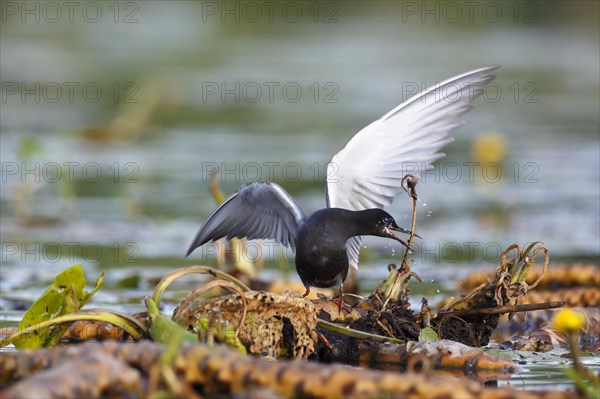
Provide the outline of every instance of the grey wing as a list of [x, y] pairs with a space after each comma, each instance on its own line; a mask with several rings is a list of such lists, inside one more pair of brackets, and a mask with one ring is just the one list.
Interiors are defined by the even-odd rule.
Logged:
[[242, 186], [237, 192], [222, 203], [210, 216], [198, 232], [187, 252], [187, 256], [194, 250], [205, 243], [225, 237], [229, 239], [235, 237], [253, 239], [272, 239], [287, 247], [291, 247], [295, 252], [297, 232], [306, 215], [290, 194], [277, 184], [272, 182], [257, 182]]
[[[402, 192], [401, 179], [408, 173], [419, 174], [432, 167], [432, 163], [445, 155], [439, 152], [444, 146], [452, 141], [449, 133], [463, 124], [460, 118], [464, 113], [471, 109], [473, 100], [483, 92], [484, 85], [496, 78], [492, 73], [497, 67], [487, 67], [468, 72], [442, 82], [412, 97], [357, 133], [332, 159], [328, 166], [327, 177], [327, 207], [336, 207], [354, 210], [360, 210], [372, 208], [382, 208], [391, 204], [394, 198]], [[362, 237], [355, 237], [347, 241], [346, 246], [351, 265], [356, 267]]]

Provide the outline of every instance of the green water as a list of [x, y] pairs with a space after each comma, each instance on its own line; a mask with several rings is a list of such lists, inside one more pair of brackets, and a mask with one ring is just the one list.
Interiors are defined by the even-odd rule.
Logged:
[[[81, 262], [91, 279], [106, 270], [106, 287], [96, 295], [93, 305], [131, 311], [141, 310], [141, 298], [153, 289], [153, 282], [173, 267], [196, 263], [215, 264], [214, 258], [200, 250], [187, 260], [183, 256], [198, 227], [215, 207], [206, 183], [208, 174], [218, 166], [217, 180], [227, 195], [244, 182], [268, 179], [282, 184], [309, 213], [324, 206], [325, 164], [356, 132], [420, 89], [472, 68], [500, 64], [495, 84], [465, 117], [467, 124], [453, 134], [457, 140], [445, 149], [447, 155], [419, 185], [417, 232], [422, 236], [411, 264], [431, 287], [423, 289], [433, 299], [456, 289], [455, 281], [477, 267], [493, 267], [501, 250], [514, 242], [544, 241], [554, 260], [598, 260], [600, 253], [600, 86], [598, 6], [595, 2], [476, 2], [473, 9], [461, 2], [275, 2], [273, 11], [260, 3], [222, 2], [77, 2], [72, 12], [60, 3], [3, 2], [0, 32], [0, 66], [2, 86], [0, 152], [2, 167], [0, 198], [1, 238], [0, 317], [7, 322], [19, 319], [27, 305], [61, 269]], [[368, 239], [359, 274], [365, 292], [387, 274], [387, 263], [400, 261], [400, 247], [381, 239]], [[472, 142], [492, 131], [502, 134], [508, 149], [499, 164], [502, 175], [497, 181], [479, 169], [470, 169]], [[281, 277], [280, 247], [258, 254], [266, 265], [265, 278]], [[402, 226], [410, 226], [411, 203], [404, 195], [389, 209]], [[117, 282], [138, 274], [140, 283], [129, 289]], [[524, 388], [534, 388], [535, 382], [520, 376]], [[286, 276], [297, 279], [289, 258]], [[565, 383], [552, 377], [547, 385]], [[246, 256], [256, 258], [252, 248]]]

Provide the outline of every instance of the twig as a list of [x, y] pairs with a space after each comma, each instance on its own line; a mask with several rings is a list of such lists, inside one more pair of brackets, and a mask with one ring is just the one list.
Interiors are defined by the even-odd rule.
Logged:
[[[407, 247], [402, 261], [402, 265], [405, 270], [409, 270], [409, 267], [406, 262], [410, 247], [411, 247], [414, 236], [414, 233], [416, 221], [417, 198], [416, 187], [418, 180], [413, 174], [408, 174], [403, 177], [401, 184], [403, 189], [410, 195], [413, 200], [413, 211], [412, 216], [411, 229]], [[406, 188], [404, 184], [406, 180]]]
[[411, 174], [407, 174], [402, 178], [401, 185], [404, 191], [409, 194], [413, 201], [413, 207], [411, 229], [407, 247], [405, 251], [401, 265], [396, 272], [394, 279], [386, 294], [386, 299], [378, 315], [380, 315], [385, 309], [391, 298], [392, 298], [395, 287], [399, 280], [400, 274], [410, 272], [410, 268], [407, 263], [407, 259], [413, 240], [416, 221], [417, 198], [416, 187], [418, 180], [418, 178]]
[[502, 306], [489, 308], [471, 309], [461, 310], [450, 312], [442, 311], [437, 314], [436, 317], [445, 316], [472, 316], [487, 315], [511, 313], [529, 311], [550, 309], [562, 307], [565, 305], [565, 301], [558, 301], [554, 302], [549, 302], [534, 304], [529, 304], [509, 306]]
[[452, 313], [450, 312], [446, 312], [446, 310], [451, 308], [455, 306], [456, 304], [464, 302], [470, 299], [477, 294], [491, 283], [492, 282], [488, 280], [472, 290], [464, 296], [460, 296], [454, 299], [443, 307], [441, 311], [448, 313]]
[[334, 347], [333, 346], [325, 336], [317, 329], [314, 330], [318, 337], [321, 341], [329, 350], [333, 350]]
[[373, 334], [357, 330], [326, 321], [318, 318], [318, 327], [319, 327], [325, 330], [334, 332], [354, 338], [361, 339], [366, 339], [378, 341], [383, 341], [392, 343], [397, 344], [403, 344], [406, 342], [400, 339]]

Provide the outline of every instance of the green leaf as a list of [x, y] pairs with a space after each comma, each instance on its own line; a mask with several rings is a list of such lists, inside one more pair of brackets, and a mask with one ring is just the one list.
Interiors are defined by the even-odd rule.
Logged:
[[150, 335], [153, 341], [165, 344], [169, 344], [175, 336], [183, 344], [198, 344], [198, 337], [194, 334], [191, 333], [161, 313], [160, 312], [155, 302], [150, 298], [146, 296], [145, 302], [148, 312], [148, 317], [150, 324]]
[[[223, 342], [230, 347], [245, 355], [248, 352], [236, 334], [236, 330], [232, 325], [227, 325], [222, 321], [216, 321], [211, 325], [208, 318], [202, 317], [197, 320], [196, 327], [201, 332], [200, 337], [207, 337], [213, 335], [217, 338], [219, 342]], [[203, 342], [207, 342], [206, 338]]]
[[90, 310], [88, 311], [82, 311], [72, 314], [59, 316], [50, 320], [41, 322], [29, 328], [22, 329], [0, 341], [0, 348], [15, 342], [28, 335], [37, 334], [39, 330], [52, 327], [55, 328], [63, 324], [70, 325], [77, 321], [88, 320], [99, 321], [112, 324], [126, 331], [134, 340], [138, 340], [148, 335], [145, 326], [139, 321], [132, 316], [115, 311], [110, 311]]
[[[56, 276], [52, 285], [33, 303], [24, 316], [19, 326], [20, 330], [63, 315], [76, 312], [87, 303], [99, 288], [103, 280], [103, 272], [98, 280], [93, 291], [88, 294], [84, 289], [86, 281], [81, 265], [75, 265]], [[53, 347], [58, 341], [68, 325], [51, 332], [50, 328], [40, 328], [36, 334], [24, 336], [15, 341], [14, 345], [20, 349], [36, 349], [42, 347]]]
[[535, 246], [539, 244], [543, 245], [542, 241], [534, 241], [527, 247], [520, 258], [516, 260], [514, 265], [509, 269], [510, 273], [512, 274], [511, 283], [512, 284], [526, 280], [534, 259], [530, 258], [530, 254], [533, 250]]
[[440, 339], [437, 333], [433, 328], [429, 327], [426, 327], [421, 330], [418, 340], [420, 342], [436, 342], [440, 341]]

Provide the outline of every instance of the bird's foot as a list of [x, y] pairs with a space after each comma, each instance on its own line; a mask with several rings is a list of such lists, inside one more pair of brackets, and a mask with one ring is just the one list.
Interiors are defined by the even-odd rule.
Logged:
[[310, 288], [308, 287], [306, 287], [306, 291], [303, 295], [303, 297], [307, 297], [310, 293]]
[[352, 307], [344, 302], [343, 297], [338, 298], [340, 299], [333, 299], [333, 302], [337, 304], [339, 308], [339, 309], [341, 313], [343, 309], [344, 310], [348, 313], [351, 313], [352, 311]]

